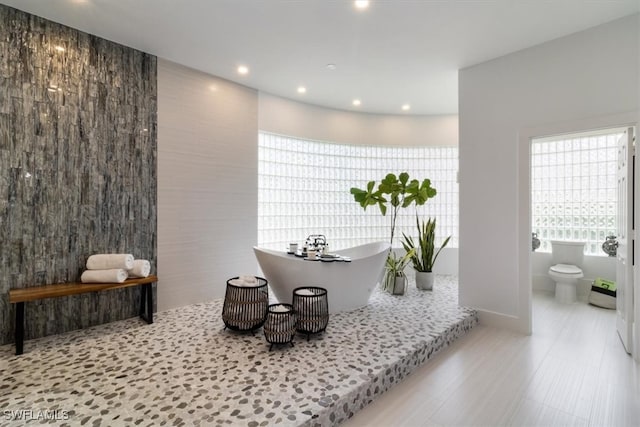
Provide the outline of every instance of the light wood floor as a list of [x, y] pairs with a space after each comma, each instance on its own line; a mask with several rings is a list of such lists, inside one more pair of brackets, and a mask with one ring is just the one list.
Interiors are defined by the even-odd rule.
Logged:
[[615, 330], [615, 311], [597, 308], [586, 304], [562, 305], [556, 303], [551, 294], [535, 293], [534, 298], [534, 333], [529, 337], [480, 325], [416, 371], [408, 378], [350, 419], [342, 426], [451, 426], [468, 425], [561, 426], [640, 426], [640, 368], [624, 350]]

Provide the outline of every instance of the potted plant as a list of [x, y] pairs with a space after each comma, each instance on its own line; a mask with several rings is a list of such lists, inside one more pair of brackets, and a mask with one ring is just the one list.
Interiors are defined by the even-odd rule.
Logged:
[[[399, 210], [413, 205], [421, 206], [429, 199], [436, 196], [436, 189], [432, 187], [429, 179], [425, 179], [421, 182], [416, 179], [409, 180], [409, 173], [404, 172], [397, 176], [392, 173], [387, 174], [377, 186], [375, 181], [368, 182], [366, 189], [352, 188], [350, 191], [356, 201], [365, 211], [368, 206], [377, 205], [384, 217], [389, 209], [391, 213], [391, 225], [390, 242], [393, 247], [396, 220]], [[387, 262], [383, 284], [384, 289], [391, 291], [390, 282], [395, 280], [395, 273], [400, 269], [392, 267], [398, 262], [391, 248]]]
[[405, 291], [406, 287], [407, 278], [404, 270], [412, 258], [415, 254], [415, 250], [408, 250], [404, 256], [400, 257], [396, 257], [395, 253], [392, 250], [386, 261], [386, 274], [384, 279], [383, 288], [395, 295], [403, 295]]
[[424, 179], [421, 184], [416, 178], [409, 181], [409, 177], [408, 173], [404, 172], [397, 176], [392, 173], [387, 174], [385, 178], [380, 182], [376, 189], [376, 181], [369, 181], [366, 189], [351, 188], [350, 191], [357, 203], [366, 210], [366, 207], [377, 204], [383, 216], [385, 216], [389, 206], [391, 209], [391, 232], [390, 243], [393, 244], [394, 234], [397, 215], [400, 209], [408, 207], [413, 204], [417, 206], [421, 206], [429, 199], [434, 197], [437, 193], [435, 188], [431, 187], [431, 183], [429, 179]]
[[426, 222], [421, 223], [416, 216], [416, 223], [418, 230], [418, 244], [417, 247], [412, 237], [407, 236], [403, 233], [404, 240], [402, 244], [407, 253], [412, 252], [411, 261], [416, 272], [416, 285], [418, 289], [427, 290], [432, 290], [434, 279], [433, 267], [440, 252], [448, 243], [452, 236], [448, 236], [437, 251], [435, 251], [435, 239], [436, 219], [429, 218]]

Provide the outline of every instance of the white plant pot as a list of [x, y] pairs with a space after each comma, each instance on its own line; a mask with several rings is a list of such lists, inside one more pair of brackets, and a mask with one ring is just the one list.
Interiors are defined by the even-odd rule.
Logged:
[[424, 272], [416, 271], [415, 273], [416, 283], [416, 287], [421, 290], [432, 290], [435, 277], [435, 274], [432, 272]]

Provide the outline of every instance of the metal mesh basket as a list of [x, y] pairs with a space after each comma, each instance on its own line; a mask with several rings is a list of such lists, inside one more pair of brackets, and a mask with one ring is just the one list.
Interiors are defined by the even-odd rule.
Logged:
[[293, 305], [289, 304], [279, 303], [269, 305], [267, 317], [263, 329], [266, 341], [271, 344], [269, 351], [276, 344], [289, 344], [293, 346], [293, 339], [296, 333], [296, 317], [293, 309]]
[[260, 277], [256, 277], [258, 284], [254, 286], [237, 286], [229, 282], [240, 278], [235, 277], [228, 280], [226, 290], [222, 313], [222, 318], [225, 324], [225, 329], [228, 328], [238, 331], [253, 331], [263, 326], [267, 316], [268, 307], [269, 303], [268, 298], [268, 283], [266, 279]]
[[293, 308], [296, 314], [297, 320], [296, 327], [297, 331], [307, 335], [307, 341], [310, 335], [322, 332], [326, 329], [329, 318], [328, 302], [326, 289], [318, 287], [299, 287], [293, 290]]

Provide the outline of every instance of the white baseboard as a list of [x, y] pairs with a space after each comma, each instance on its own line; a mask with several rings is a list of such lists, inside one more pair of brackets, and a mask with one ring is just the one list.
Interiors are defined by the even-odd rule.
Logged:
[[522, 334], [531, 335], [531, 330], [524, 320], [514, 316], [513, 316], [492, 312], [491, 311], [477, 310], [479, 319], [479, 323], [485, 326], [495, 327], [495, 328], [508, 330]]

